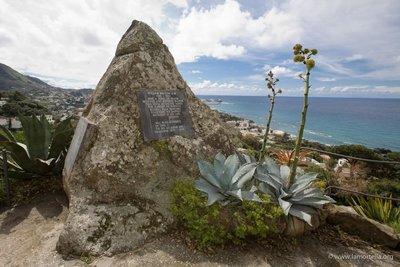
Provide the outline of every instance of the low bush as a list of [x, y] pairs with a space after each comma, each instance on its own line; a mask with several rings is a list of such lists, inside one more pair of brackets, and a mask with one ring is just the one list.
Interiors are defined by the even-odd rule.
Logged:
[[391, 226], [396, 230], [399, 230], [400, 222], [400, 209], [394, 206], [391, 200], [383, 200], [385, 199], [370, 197], [372, 198], [360, 197], [355, 197], [351, 199], [350, 203], [356, 212], [363, 216]]
[[305, 173], [310, 173], [310, 172], [314, 173], [318, 173], [317, 179], [319, 179], [314, 183], [315, 187], [320, 188], [323, 192], [327, 186], [336, 185], [337, 185], [337, 182], [335, 178], [335, 173], [331, 170], [325, 169], [318, 166], [312, 165], [310, 165], [304, 169]]
[[400, 197], [400, 181], [395, 179], [378, 179], [380, 180], [373, 181], [368, 184], [368, 193], [384, 196], [388, 196], [392, 195], [393, 197], [398, 198]]
[[264, 202], [245, 201], [233, 204], [233, 203], [223, 206], [218, 203], [207, 206], [207, 197], [202, 195], [202, 193], [195, 189], [193, 182], [177, 182], [173, 188], [172, 193], [172, 205], [171, 209], [173, 213], [187, 230], [189, 237], [193, 239], [199, 248], [203, 250], [210, 246], [217, 245], [223, 245], [231, 241], [236, 244], [241, 243], [248, 237], [265, 238], [271, 234], [282, 232], [285, 225], [284, 220], [283, 212], [281, 208], [269, 202], [269, 198], [265, 195], [260, 195]]

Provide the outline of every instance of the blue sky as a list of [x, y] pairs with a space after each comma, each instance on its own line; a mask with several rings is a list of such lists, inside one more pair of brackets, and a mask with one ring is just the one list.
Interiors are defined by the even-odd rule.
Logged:
[[373, 1], [367, 0], [333, 0], [329, 1], [311, 0], [250, 1], [238, 0], [205, 1], [199, 0], [139, 0], [133, 1], [111, 0], [8, 1], [0, 0], [0, 61], [24, 73], [39, 77], [53, 85], [68, 88], [94, 88], [110, 63], [119, 40], [134, 19], [142, 20], [155, 29], [170, 49], [182, 75], [196, 94], [233, 95], [267, 95], [264, 78], [267, 71], [272, 70], [281, 81], [279, 85], [286, 96], [302, 96], [303, 84], [297, 77], [304, 67], [292, 62], [292, 46], [300, 41], [306, 47], [318, 49], [317, 63], [312, 75], [311, 96], [400, 98], [400, 55], [399, 51], [400, 33], [400, 2], [396, 0]]

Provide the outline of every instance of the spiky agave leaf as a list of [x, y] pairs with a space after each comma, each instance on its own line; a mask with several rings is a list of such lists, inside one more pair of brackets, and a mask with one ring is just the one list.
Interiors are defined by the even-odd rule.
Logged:
[[313, 188], [311, 187], [318, 175], [314, 173], [310, 173], [302, 174], [301, 172], [297, 172], [295, 182], [292, 186], [288, 187], [288, 177], [290, 173], [289, 167], [284, 165], [279, 167], [279, 174], [278, 171], [278, 166], [272, 163], [270, 163], [261, 168], [257, 168], [256, 178], [262, 182], [259, 186], [259, 190], [267, 195], [271, 196], [272, 200], [280, 205], [286, 216], [291, 215], [296, 217], [304, 221], [310, 225], [312, 225], [311, 219], [316, 210], [322, 208], [324, 204], [335, 202], [334, 200], [324, 194], [317, 188]]
[[28, 154], [28, 152], [25, 146], [21, 146], [20, 143], [18, 143], [7, 141], [1, 141], [0, 143], [0, 147], [2, 147], [6, 149], [10, 152], [10, 155], [17, 165], [21, 168], [30, 172], [34, 172], [34, 165], [31, 160]]
[[199, 160], [201, 161], [198, 161], [198, 165], [200, 173], [205, 180], [216, 187], [221, 188], [221, 186], [218, 178], [214, 168], [209, 162], [203, 160]]
[[55, 158], [59, 157], [61, 153], [68, 149], [67, 145], [69, 145], [70, 141], [71, 141], [74, 130], [72, 127], [71, 122], [71, 118], [68, 118], [60, 123], [56, 129], [55, 129], [51, 143], [47, 159]]
[[51, 130], [50, 126], [48, 122], [43, 115], [40, 120], [35, 116], [33, 115], [30, 117], [22, 116], [18, 117], [21, 122], [26, 140], [26, 143], [28, 150], [29, 157], [32, 159], [38, 158], [43, 159], [47, 159], [48, 155], [49, 148], [51, 140]]
[[8, 129], [2, 125], [0, 125], [0, 141], [6, 141], [17, 142], [17, 141], [14, 136], [9, 130], [10, 129]]
[[73, 130], [69, 119], [60, 123], [55, 131], [53, 141], [51, 137], [51, 127], [44, 115], [39, 119], [35, 116], [30, 117], [20, 117], [26, 139], [27, 145], [17, 142], [11, 132], [4, 128], [0, 129], [0, 147], [5, 148], [10, 152], [10, 156], [8, 160], [9, 165], [12, 169], [9, 171], [15, 171], [15, 176], [21, 177], [20, 173], [22, 169], [29, 177], [45, 175], [58, 174], [61, 172], [66, 153], [66, 149], [72, 137]]
[[200, 191], [205, 192], [208, 196], [208, 200], [207, 205], [209, 206], [213, 204], [218, 201], [220, 201], [226, 198], [227, 197], [222, 194], [221, 194], [217, 188], [209, 183], [205, 180], [201, 179], [195, 181], [195, 188]]
[[224, 164], [226, 160], [226, 157], [220, 152], [215, 156], [214, 163], [214, 170], [217, 177], [221, 176], [224, 170]]
[[208, 205], [211, 205], [216, 202], [224, 203], [228, 203], [227, 197], [232, 196], [242, 201], [244, 200], [261, 201], [261, 199], [257, 196], [255, 192], [257, 188], [251, 187], [248, 191], [244, 186], [253, 176], [257, 167], [257, 163], [255, 162], [249, 163], [244, 157], [244, 161], [240, 161], [241, 155], [237, 153], [225, 158], [226, 157], [219, 152], [215, 157], [213, 165], [206, 161], [199, 161], [198, 163], [200, 171], [202, 177], [198, 180], [195, 181], [195, 187], [200, 191], [205, 192], [208, 196]]

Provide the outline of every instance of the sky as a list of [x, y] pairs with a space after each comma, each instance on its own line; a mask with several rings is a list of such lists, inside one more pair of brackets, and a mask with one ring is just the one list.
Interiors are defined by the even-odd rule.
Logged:
[[319, 97], [369, 97], [400, 98], [400, 1], [396, 0], [332, 0], [328, 1], [314, 0], [222, 0], [218, 1], [198, 0], [34, 0], [0, 0], [0, 62], [5, 64], [25, 74], [37, 77], [53, 85], [65, 88], [94, 88], [112, 60], [117, 44], [134, 19], [140, 20], [150, 25], [161, 37], [170, 50], [181, 74], [195, 93], [203, 95], [268, 95], [265, 81], [266, 73], [271, 70], [280, 81], [276, 87], [283, 89], [283, 96], [302, 96], [304, 85], [297, 75], [304, 71], [304, 65], [293, 63], [292, 46], [299, 42], [305, 47], [318, 49], [316, 67], [312, 70], [310, 96]]

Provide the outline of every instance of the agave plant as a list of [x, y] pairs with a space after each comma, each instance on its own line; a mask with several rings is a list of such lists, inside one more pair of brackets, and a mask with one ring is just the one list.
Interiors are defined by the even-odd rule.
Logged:
[[29, 178], [36, 175], [42, 176], [60, 174], [63, 167], [66, 153], [74, 131], [71, 124], [70, 119], [65, 120], [60, 123], [53, 133], [50, 125], [44, 115], [39, 119], [35, 116], [29, 117], [19, 116], [27, 144], [19, 143], [8, 129], [2, 126], [0, 130], [0, 147], [7, 149], [10, 153], [11, 158], [8, 159], [9, 173], [11, 177], [18, 178]]
[[257, 167], [257, 164], [254, 159], [246, 155], [237, 154], [230, 155], [227, 159], [222, 153], [218, 153], [215, 157], [213, 164], [203, 160], [198, 162], [199, 169], [202, 177], [198, 180], [195, 181], [195, 187], [200, 191], [207, 193], [208, 197], [208, 201], [207, 205], [211, 205], [216, 202], [219, 202], [224, 205], [230, 202], [230, 197], [236, 198], [242, 201], [247, 200], [261, 202], [262, 201], [255, 192], [258, 188], [253, 185], [249, 186], [250, 188], [246, 189], [245, 186], [247, 181], [251, 180]]
[[385, 200], [378, 198], [372, 198], [372, 197], [368, 199], [360, 196], [355, 197], [351, 198], [350, 203], [354, 210], [358, 213], [364, 217], [373, 219], [382, 223], [389, 224], [396, 221], [400, 221], [400, 209], [396, 209], [393, 205], [392, 200]]
[[289, 166], [276, 164], [271, 158], [267, 158], [262, 164], [258, 166], [254, 177], [260, 181], [259, 190], [264, 193], [271, 196], [272, 200], [281, 206], [286, 216], [290, 215], [300, 219], [312, 226], [312, 215], [325, 204], [335, 202], [334, 200], [324, 194], [317, 188], [312, 187], [313, 182], [317, 179], [317, 173], [309, 173], [303, 174], [301, 170], [297, 168], [295, 183], [290, 185], [289, 178], [291, 170]]

